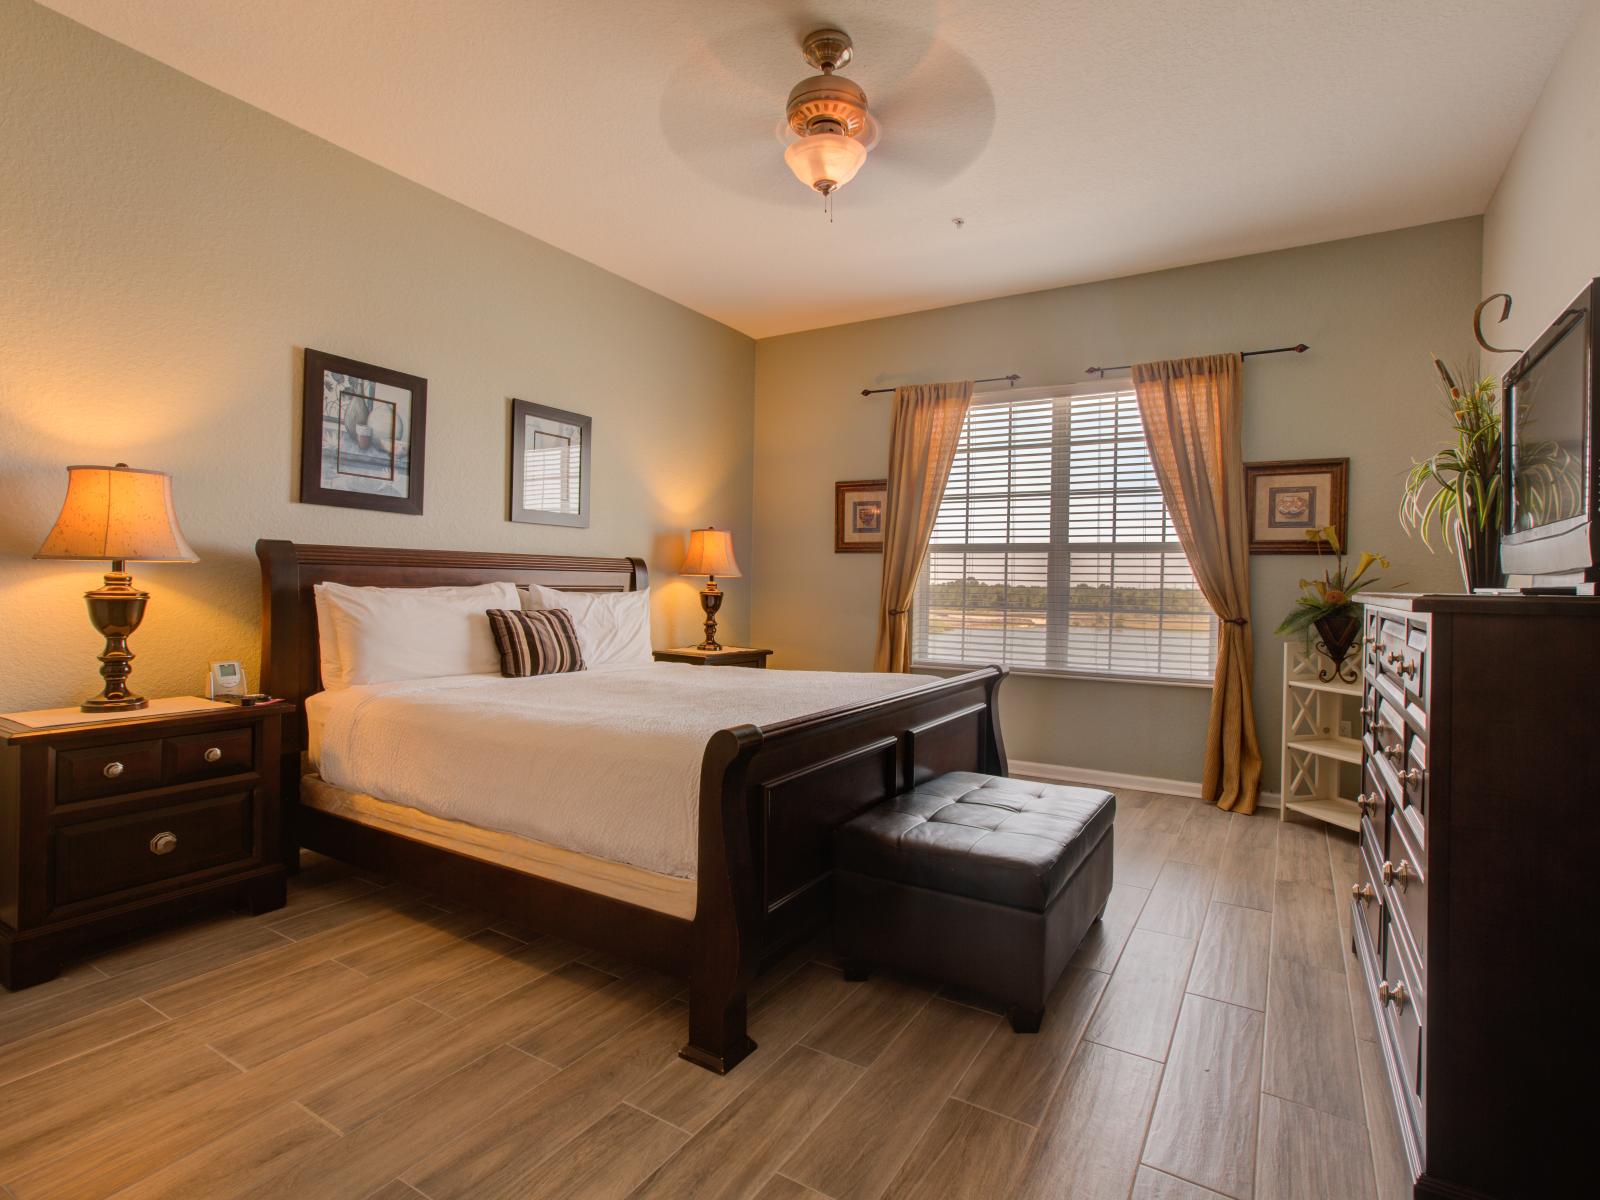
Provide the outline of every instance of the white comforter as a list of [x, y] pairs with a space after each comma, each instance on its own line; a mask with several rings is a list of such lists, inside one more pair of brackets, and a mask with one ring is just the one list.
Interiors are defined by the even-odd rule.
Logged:
[[719, 729], [742, 723], [765, 725], [929, 684], [933, 680], [910, 675], [736, 669], [664, 663], [517, 679], [481, 675], [370, 685], [317, 694], [308, 700], [317, 770], [331, 784], [424, 811], [668, 875], [692, 878], [696, 869], [700, 763], [708, 738]]

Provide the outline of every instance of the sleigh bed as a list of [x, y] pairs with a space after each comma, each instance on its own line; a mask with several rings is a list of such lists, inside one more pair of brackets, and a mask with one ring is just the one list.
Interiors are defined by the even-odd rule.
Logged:
[[[494, 913], [522, 925], [612, 953], [689, 981], [689, 1037], [682, 1056], [718, 1073], [733, 1069], [755, 1046], [746, 1033], [746, 990], [761, 964], [812, 931], [828, 917], [831, 830], [873, 805], [921, 780], [956, 769], [1004, 775], [1007, 766], [997, 721], [996, 691], [1006, 672], [992, 667], [943, 680], [904, 680], [894, 692], [764, 724], [734, 721], [708, 735], [687, 800], [693, 870], [688, 873], [645, 872], [549, 846], [532, 855], [502, 844], [501, 835], [341, 788], [318, 775], [306, 712], [317, 720], [322, 689], [313, 587], [325, 581], [358, 586], [411, 587], [507, 582], [583, 592], [635, 591], [647, 586], [641, 560], [307, 545], [265, 539], [257, 543], [264, 601], [263, 690], [297, 704], [285, 749], [284, 841], [292, 862], [302, 846]], [[638, 727], [620, 715], [593, 754], [625, 759]], [[545, 776], [531, 772], [524, 783], [526, 805], [575, 801], [568, 788], [555, 797]], [[713, 679], [734, 695], [740, 686], [727, 672], [663, 665], [657, 670], [689, 672], [700, 697]], [[409, 745], [422, 746], [416, 723], [426, 707], [410, 709]], [[737, 672], [741, 675], [787, 675], [797, 690], [810, 682], [797, 672]], [[581, 681], [585, 689], [625, 685], [621, 675], [614, 686], [599, 678]], [[452, 726], [441, 719], [433, 735], [449, 744]], [[670, 691], [671, 674], [646, 682]], [[738, 703], [719, 695], [719, 713]], [[360, 727], [345, 740], [360, 743]]]

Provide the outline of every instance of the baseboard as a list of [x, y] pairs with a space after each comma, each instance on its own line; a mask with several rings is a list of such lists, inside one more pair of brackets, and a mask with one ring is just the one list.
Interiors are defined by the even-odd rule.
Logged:
[[[1201, 793], [1199, 781], [1180, 780], [1012, 759], [1009, 764], [1011, 774], [1050, 781], [1098, 786], [1113, 790], [1120, 787], [1199, 799]], [[1281, 808], [1281, 798], [1278, 794], [1262, 791], [1258, 798], [1258, 807]]]

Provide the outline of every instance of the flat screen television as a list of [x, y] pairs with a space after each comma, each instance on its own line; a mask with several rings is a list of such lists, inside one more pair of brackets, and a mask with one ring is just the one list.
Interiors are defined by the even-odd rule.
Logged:
[[1572, 588], [1592, 592], [1600, 576], [1600, 515], [1597, 511], [1597, 393], [1600, 389], [1600, 361], [1595, 353], [1600, 282], [1597, 278], [1583, 291], [1508, 371], [1502, 381], [1502, 481], [1507, 499], [1500, 565], [1507, 575], [1533, 576], [1534, 588]]

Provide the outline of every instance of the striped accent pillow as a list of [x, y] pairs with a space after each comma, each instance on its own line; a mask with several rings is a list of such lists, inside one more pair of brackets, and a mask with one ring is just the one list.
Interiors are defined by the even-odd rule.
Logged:
[[575, 628], [569, 612], [560, 608], [529, 611], [518, 609], [486, 609], [499, 654], [502, 677], [523, 677], [581, 671], [585, 666]]

